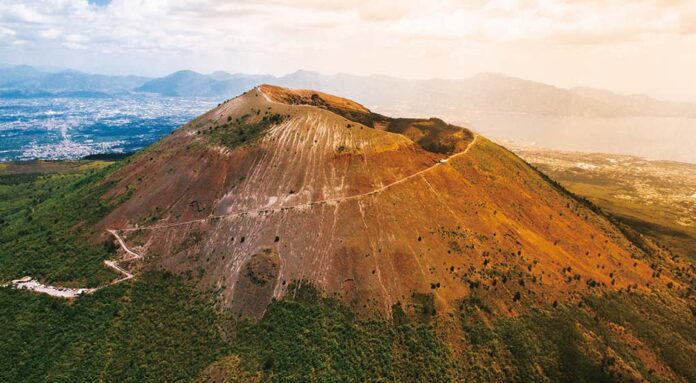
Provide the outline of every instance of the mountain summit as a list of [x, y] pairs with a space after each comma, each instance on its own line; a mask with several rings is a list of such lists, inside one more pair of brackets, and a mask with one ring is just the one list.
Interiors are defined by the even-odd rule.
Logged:
[[99, 226], [117, 231], [131, 249], [167, 270], [198, 275], [201, 288], [217, 290], [222, 302], [240, 315], [259, 316], [272, 298], [282, 298], [292, 283], [311, 283], [363, 313], [390, 315], [395, 306], [415, 312], [429, 306], [433, 312], [449, 312], [465, 297], [477, 294], [497, 313], [524, 311], [526, 301], [543, 302], [574, 301], [591, 289], [622, 290], [654, 284], [651, 267], [633, 255], [641, 252], [608, 220], [555, 185], [509, 151], [465, 128], [455, 127], [437, 119], [403, 119], [381, 116], [350, 100], [310, 90], [297, 90], [261, 85], [209, 111], [130, 160], [111, 176], [113, 196], [129, 191], [130, 198], [108, 215]]

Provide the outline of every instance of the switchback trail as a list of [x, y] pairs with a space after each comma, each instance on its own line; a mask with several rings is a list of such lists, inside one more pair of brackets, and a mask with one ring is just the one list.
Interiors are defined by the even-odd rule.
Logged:
[[[128, 262], [139, 259], [143, 259], [142, 255], [141, 255], [129, 249], [123, 240], [118, 234], [115, 230], [107, 229], [107, 230], [117, 241], [123, 250], [132, 257], [120, 261], [121, 262]], [[135, 276], [118, 265], [119, 261], [114, 261], [104, 260], [105, 265], [111, 268], [124, 275], [124, 277], [120, 279], [113, 281], [108, 285], [112, 285], [132, 278]]]
[[106, 230], [116, 239], [120, 246], [126, 253], [129, 257], [119, 261], [105, 260], [104, 264], [124, 276], [113, 281], [106, 285], [94, 288], [70, 288], [46, 285], [39, 282], [28, 276], [14, 280], [2, 286], [23, 290], [30, 290], [38, 293], [42, 293], [54, 297], [69, 299], [76, 298], [85, 294], [90, 294], [103, 288], [109, 286], [134, 278], [134, 275], [120, 266], [119, 263], [134, 261], [143, 258], [141, 255], [129, 249], [121, 237], [113, 230]]

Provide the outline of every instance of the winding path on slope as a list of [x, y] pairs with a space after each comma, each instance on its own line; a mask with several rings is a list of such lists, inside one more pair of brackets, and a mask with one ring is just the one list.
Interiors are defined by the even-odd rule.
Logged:
[[[438, 167], [446, 164], [454, 158], [467, 154], [480, 137], [475, 132], [473, 139], [463, 151], [453, 154], [448, 157], [437, 162], [431, 166], [371, 191], [344, 197], [331, 198], [293, 205], [272, 208], [256, 209], [220, 215], [212, 215], [199, 219], [169, 224], [119, 229], [106, 229], [107, 232], [115, 238], [119, 245], [129, 257], [121, 260], [105, 260], [103, 264], [124, 276], [106, 285], [91, 289], [71, 289], [76, 293], [66, 294], [66, 289], [38, 284], [36, 288], [28, 287], [24, 288], [58, 297], [69, 298], [75, 298], [85, 293], [90, 294], [105, 287], [117, 284], [134, 278], [134, 275], [119, 265], [123, 263], [143, 259], [142, 255], [135, 252], [128, 247], [118, 232], [125, 232], [143, 230], [152, 230], [168, 228], [222, 218], [281, 211], [286, 209], [305, 208], [325, 203], [337, 203], [361, 198], [378, 194], [390, 188], [422, 175]], [[26, 277], [21, 280], [12, 281], [9, 285], [17, 288], [22, 280], [30, 277]], [[259, 90], [269, 103], [278, 103], [263, 92]]]
[[111, 229], [106, 229], [117, 241], [121, 247], [129, 256], [131, 257], [120, 261], [112, 261], [106, 260], [104, 261], [105, 265], [111, 268], [124, 275], [124, 277], [120, 279], [113, 281], [108, 285], [113, 285], [120, 282], [131, 279], [135, 276], [119, 266], [118, 262], [128, 262], [139, 259], [143, 259], [143, 256], [129, 249], [123, 240], [116, 231]]
[[447, 164], [451, 160], [459, 156], [466, 154], [476, 142], [479, 136], [478, 134], [474, 133], [474, 138], [463, 151], [454, 154], [438, 162], [431, 166], [400, 179], [367, 192], [343, 197], [338, 197], [319, 200], [293, 205], [259, 209], [253, 209], [239, 212], [217, 215], [210, 215], [204, 218], [168, 224], [118, 229], [112, 229], [106, 230], [115, 235], [124, 249], [131, 254], [136, 254], [126, 248], [122, 240], [117, 236], [116, 231], [127, 232], [131, 231], [163, 229], [207, 221], [208, 220], [242, 216], [250, 214], [268, 213], [297, 208], [305, 208], [324, 203], [339, 203], [345, 201], [357, 199], [373, 195], [378, 194], [392, 187], [424, 174], [440, 166]]
[[[372, 190], [368, 192], [343, 197], [339, 197], [313, 201], [307, 203], [263, 209], [256, 209], [220, 215], [211, 215], [205, 218], [163, 225], [156, 225], [133, 228], [115, 229], [106, 229], [117, 241], [119, 246], [131, 257], [120, 261], [104, 261], [105, 265], [124, 275], [124, 277], [112, 282], [106, 286], [113, 285], [134, 278], [133, 274], [120, 267], [119, 263], [142, 259], [142, 255], [135, 252], [128, 248], [118, 231], [124, 231], [151, 230], [168, 228], [216, 219], [252, 214], [265, 213], [289, 209], [310, 207], [316, 205], [324, 203], [338, 203], [344, 201], [352, 200], [378, 194], [388, 189], [412, 179], [420, 176], [440, 166], [447, 164], [450, 160], [466, 154], [477, 141], [480, 136], [474, 132], [474, 137], [464, 150], [439, 161], [431, 166], [383, 186]], [[105, 286], [92, 289], [89, 293], [99, 290]]]
[[129, 257], [118, 261], [109, 260], [105, 260], [103, 264], [124, 276], [109, 283], [109, 284], [94, 288], [69, 288], [46, 285], [39, 282], [28, 276], [10, 282], [1, 286], [24, 290], [28, 290], [49, 295], [53, 297], [68, 299], [76, 298], [85, 294], [90, 294], [103, 288], [109, 286], [134, 278], [133, 274], [129, 272], [119, 265], [119, 263], [134, 261], [143, 258], [143, 256], [129, 249], [123, 240], [116, 231], [108, 229], [107, 232], [114, 236], [121, 247]]

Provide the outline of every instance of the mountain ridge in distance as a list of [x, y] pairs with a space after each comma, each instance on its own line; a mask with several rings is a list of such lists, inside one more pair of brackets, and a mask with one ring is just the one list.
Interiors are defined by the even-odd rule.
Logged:
[[70, 69], [64, 69], [53, 71], [42, 70], [26, 65], [0, 67], [0, 89], [4, 90], [19, 91], [68, 92], [79, 91], [90, 91], [111, 93], [129, 91], [149, 80], [147, 77], [130, 75], [122, 76], [117, 76], [87, 73]]
[[[366, 104], [391, 107], [419, 105], [419, 113], [427, 111], [431, 114], [447, 114], [454, 110], [473, 110], [575, 117], [677, 116], [696, 117], [696, 104], [669, 102], [643, 97], [639, 99], [635, 96], [624, 96], [616, 94], [610, 99], [597, 92], [586, 92], [579, 88], [564, 89], [554, 86], [495, 73], [482, 73], [463, 80], [432, 79], [428, 80], [407, 80], [382, 75], [360, 76], [345, 74], [326, 75], [310, 71], [300, 70], [280, 77], [259, 75], [239, 77], [235, 83], [225, 80], [209, 84], [208, 88], [198, 91], [181, 87], [180, 93], [152, 87], [147, 83], [138, 89], [152, 91], [167, 95], [182, 95], [189, 91], [188, 95], [207, 95], [232, 96], [251, 86], [266, 82], [294, 88], [309, 88], [337, 94], [343, 94]], [[197, 74], [199, 81], [207, 81], [212, 78], [208, 75]], [[640, 99], [640, 106], [632, 105]], [[176, 86], [173, 80], [168, 86]], [[159, 84], [163, 83], [158, 80], [152, 80]]]
[[181, 70], [162, 77], [152, 78], [137, 76], [116, 76], [98, 75], [68, 70], [46, 72], [27, 65], [0, 67], [0, 88], [8, 94], [43, 92], [96, 91], [110, 93], [131, 91], [152, 93], [164, 96], [187, 97], [231, 97], [261, 83], [271, 83], [293, 88], [313, 89], [346, 96], [366, 104], [390, 110], [412, 110], [418, 114], [449, 116], [453, 110], [465, 111], [470, 110], [510, 113], [525, 113], [564, 117], [600, 117], [604, 118], [642, 116], [681, 117], [696, 117], [696, 103], [662, 101], [646, 96], [634, 95], [624, 96], [605, 90], [581, 87], [567, 89], [496, 73], [481, 73], [465, 79], [451, 79], [408, 80], [384, 75], [361, 76], [348, 74], [329, 75], [305, 70], [300, 70], [281, 76], [260, 74], [252, 75], [220, 71], [204, 74], [189, 70]]

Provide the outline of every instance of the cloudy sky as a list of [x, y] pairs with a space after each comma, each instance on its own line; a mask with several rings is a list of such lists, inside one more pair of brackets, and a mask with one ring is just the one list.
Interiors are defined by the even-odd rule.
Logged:
[[696, 0], [396, 0], [71, 0], [0, 0], [0, 63], [66, 67], [102, 73], [158, 75], [185, 68], [205, 72], [220, 70], [235, 72], [285, 74], [299, 69], [314, 70], [326, 73], [385, 74], [408, 78], [463, 78], [479, 72], [498, 72], [562, 86], [586, 85], [633, 93], [645, 93], [664, 98], [696, 101]]

